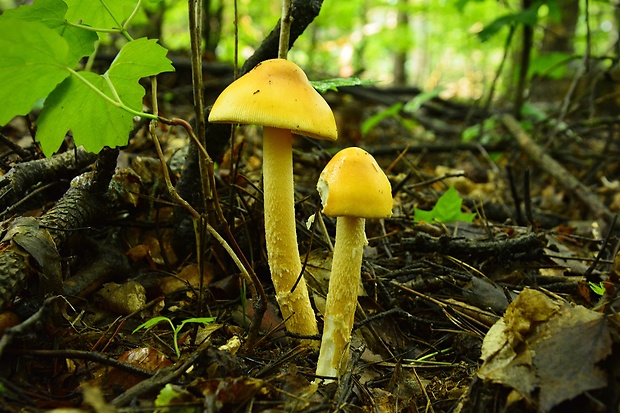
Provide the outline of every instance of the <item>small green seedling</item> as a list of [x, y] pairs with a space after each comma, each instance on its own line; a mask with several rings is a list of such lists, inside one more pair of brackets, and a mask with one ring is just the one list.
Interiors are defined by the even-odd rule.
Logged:
[[424, 221], [429, 223], [436, 222], [448, 223], [457, 221], [472, 222], [472, 221], [476, 214], [474, 213], [464, 213], [461, 211], [462, 199], [454, 187], [450, 187], [438, 200], [435, 206], [429, 211], [419, 209], [415, 207], [415, 216], [414, 221], [417, 222]]
[[175, 326], [170, 318], [163, 316], [159, 316], [151, 319], [142, 324], [133, 330], [132, 334], [142, 329], [149, 329], [153, 327], [161, 322], [167, 321], [170, 325], [173, 332], [174, 347], [177, 357], [180, 357], [180, 351], [178, 345], [178, 335], [180, 331], [181, 331], [185, 324], [192, 323], [200, 323], [204, 325], [210, 324], [217, 319], [215, 317], [211, 317], [191, 318], [183, 320], [179, 325]]
[[604, 284], [601, 282], [598, 283], [590, 282], [588, 283], [591, 290], [596, 294], [601, 296], [605, 295], [606, 290], [605, 289]]

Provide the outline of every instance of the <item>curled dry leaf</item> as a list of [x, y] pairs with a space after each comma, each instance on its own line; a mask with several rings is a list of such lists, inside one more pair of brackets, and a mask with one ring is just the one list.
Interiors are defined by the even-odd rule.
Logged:
[[513, 389], [512, 400], [525, 399], [538, 406], [539, 412], [546, 412], [563, 401], [574, 398], [586, 391], [604, 387], [607, 383], [605, 374], [596, 364], [610, 355], [612, 341], [606, 321], [603, 315], [580, 306], [574, 306], [566, 302], [556, 302], [537, 290], [525, 289], [508, 308], [504, 317], [489, 330], [482, 345], [482, 354], [483, 364], [478, 372], [478, 376], [485, 380], [501, 384]]

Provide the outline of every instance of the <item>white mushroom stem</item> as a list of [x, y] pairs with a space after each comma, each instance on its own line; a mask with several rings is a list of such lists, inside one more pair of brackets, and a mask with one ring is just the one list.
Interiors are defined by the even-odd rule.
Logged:
[[361, 274], [361, 267], [364, 247], [367, 243], [365, 232], [365, 218], [343, 217], [337, 217], [336, 237], [333, 255], [332, 267], [326, 304], [324, 326], [316, 372], [317, 376], [338, 377], [341, 363], [347, 360], [348, 347], [354, 320]]
[[311, 305], [305, 281], [302, 277], [292, 294], [291, 291], [302, 269], [296, 235], [296, 224], [294, 206], [293, 170], [292, 153], [292, 135], [290, 130], [267, 127], [263, 128], [263, 170], [264, 210], [266, 246], [269, 265], [278, 303], [288, 331], [295, 334], [311, 336], [319, 334], [315, 315]]

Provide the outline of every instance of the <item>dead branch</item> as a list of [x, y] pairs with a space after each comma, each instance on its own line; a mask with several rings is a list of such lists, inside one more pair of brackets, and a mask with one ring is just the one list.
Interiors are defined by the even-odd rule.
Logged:
[[555, 179], [562, 187], [576, 195], [578, 199], [582, 201], [594, 215], [609, 224], [612, 220], [614, 215], [599, 199], [589, 188], [582, 183], [559, 163], [545, 152], [523, 129], [519, 123], [512, 115], [504, 114], [500, 119], [512, 135], [515, 137], [521, 148], [531, 159], [534, 163]]

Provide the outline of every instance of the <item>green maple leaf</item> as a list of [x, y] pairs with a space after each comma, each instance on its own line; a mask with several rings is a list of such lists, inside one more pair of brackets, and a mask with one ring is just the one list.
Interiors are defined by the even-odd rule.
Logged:
[[[138, 81], [142, 78], [173, 70], [171, 63], [166, 57], [166, 50], [154, 41], [143, 38], [125, 44], [108, 70], [102, 76], [84, 71], [67, 79], [50, 94], [38, 119], [38, 137], [41, 142], [44, 153], [51, 153], [56, 150], [66, 132], [71, 129], [76, 144], [83, 145], [89, 151], [97, 152], [105, 146], [112, 147], [126, 145], [129, 133], [133, 126], [133, 115], [142, 110], [142, 101], [145, 91]], [[106, 100], [90, 86], [91, 85], [110, 99]], [[132, 109], [134, 113], [129, 112], [127, 108]]]
[[41, 23], [53, 30], [66, 40], [71, 60], [69, 66], [73, 67], [78, 63], [79, 59], [93, 53], [95, 42], [98, 38], [97, 33], [78, 27], [69, 24], [65, 18], [68, 8], [65, 2], [61, 0], [37, 0], [31, 5], [25, 6], [21, 6], [15, 9], [6, 10], [2, 15], [2, 19], [10, 19]]
[[475, 213], [464, 213], [461, 211], [462, 199], [454, 187], [450, 187], [438, 200], [435, 206], [429, 211], [419, 209], [415, 207], [415, 216], [414, 221], [417, 222], [423, 221], [431, 223], [436, 221], [446, 223], [458, 221], [471, 222], [475, 216]]

